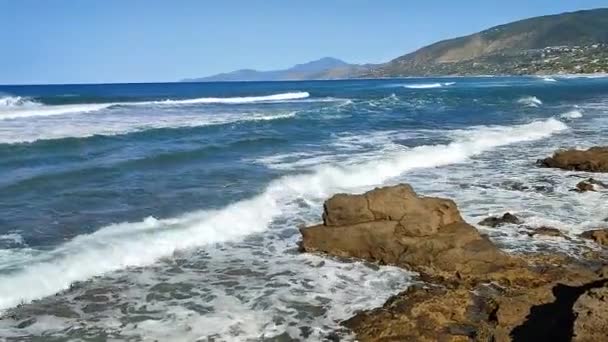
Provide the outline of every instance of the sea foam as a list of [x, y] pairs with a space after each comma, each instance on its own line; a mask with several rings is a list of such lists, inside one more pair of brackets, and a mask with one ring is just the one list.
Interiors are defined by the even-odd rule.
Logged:
[[240, 104], [264, 102], [273, 102], [290, 101], [308, 98], [311, 95], [307, 92], [290, 92], [261, 96], [235, 97], [220, 98], [222, 97], [207, 97], [187, 99], [172, 100], [129, 102], [95, 103], [87, 104], [53, 105], [45, 105], [26, 98], [13, 96], [0, 97], [0, 120], [42, 116], [63, 115], [70, 114], [95, 112], [112, 107], [119, 106], [131, 106], [168, 105], [172, 106], [202, 104]]
[[339, 191], [359, 191], [373, 185], [381, 184], [409, 170], [465, 162], [468, 158], [496, 147], [519, 142], [541, 139], [568, 128], [565, 124], [553, 118], [515, 126], [485, 126], [459, 132], [453, 142], [446, 144], [421, 146], [387, 155], [380, 155], [378, 160], [345, 166], [329, 165], [318, 166], [310, 173], [281, 177], [271, 182], [262, 193], [255, 197], [236, 202], [218, 210], [202, 210], [167, 219], [146, 218], [140, 222], [128, 222], [106, 226], [91, 234], [81, 235], [48, 252], [16, 257], [13, 262], [20, 267], [13, 272], [0, 275], [0, 309], [5, 309], [68, 289], [73, 282], [85, 280], [95, 276], [129, 267], [149, 265], [161, 258], [170, 256], [179, 250], [236, 240], [248, 235], [264, 231], [274, 219], [280, 216], [287, 205], [297, 200], [319, 200]]
[[403, 87], [411, 89], [426, 89], [439, 88], [447, 86], [450, 86], [455, 84], [455, 82], [445, 82], [443, 83], [427, 83], [413, 84], [409, 84], [403, 85]]
[[525, 106], [532, 107], [537, 107], [543, 104], [543, 103], [540, 99], [535, 96], [525, 96], [527, 97], [523, 97], [517, 100], [517, 103], [521, 104]]

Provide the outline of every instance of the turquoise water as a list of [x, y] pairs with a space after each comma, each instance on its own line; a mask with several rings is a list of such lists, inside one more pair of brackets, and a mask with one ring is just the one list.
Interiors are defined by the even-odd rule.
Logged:
[[[43, 336], [60, 340], [92, 337], [174, 340], [320, 339], [336, 329], [338, 322], [357, 310], [378, 305], [412, 281], [411, 275], [395, 268], [343, 262], [297, 253], [298, 227], [319, 221], [322, 201], [333, 193], [365, 191], [376, 185], [410, 182], [419, 193], [453, 197], [470, 223], [484, 216], [509, 210], [519, 213], [532, 225], [553, 224], [573, 235], [599, 223], [607, 209], [604, 192], [573, 196], [568, 190], [578, 181], [566, 172], [534, 168], [534, 161], [561, 147], [603, 145], [608, 131], [608, 78], [489, 77], [483, 78], [398, 79], [307, 82], [191, 83], [11, 86], [0, 86], [0, 308], [5, 314], [0, 323], [0, 335], [23, 341]], [[582, 243], [557, 239], [532, 239], [515, 228], [485, 231], [498, 243], [514, 252], [553, 248], [576, 254]]]

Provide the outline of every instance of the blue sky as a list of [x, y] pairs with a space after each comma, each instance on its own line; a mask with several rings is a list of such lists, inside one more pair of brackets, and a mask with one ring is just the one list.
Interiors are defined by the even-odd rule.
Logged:
[[274, 0], [171, 1], [141, 0], [39, 0], [0, 0], [0, 84], [130, 82], [174, 81], [182, 78], [201, 76], [242, 68], [276, 69], [326, 56], [331, 56], [358, 63], [386, 61], [438, 40], [475, 32], [491, 26], [533, 16], [608, 6], [607, 0], [432, 0], [416, 1], [394, 0], [308, 0], [302, 1]]

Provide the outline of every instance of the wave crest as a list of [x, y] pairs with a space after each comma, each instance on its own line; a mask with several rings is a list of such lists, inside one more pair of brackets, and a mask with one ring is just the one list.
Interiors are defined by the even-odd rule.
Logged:
[[202, 104], [240, 104], [266, 102], [274, 102], [298, 100], [307, 98], [311, 95], [307, 92], [290, 92], [261, 96], [235, 97], [220, 98], [218, 97], [208, 97], [178, 100], [172, 100], [133, 102], [123, 102], [101, 103], [62, 105], [46, 105], [18, 96], [9, 96], [0, 98], [0, 120], [23, 118], [27, 117], [60, 115], [82, 113], [89, 113], [116, 106], [122, 106], [170, 105], [172, 106]]
[[525, 96], [527, 97], [523, 97], [517, 100], [517, 103], [521, 104], [525, 106], [532, 107], [538, 107], [544, 103], [541, 100], [535, 96]]
[[443, 83], [427, 83], [413, 84], [409, 84], [403, 85], [403, 87], [411, 89], [426, 89], [439, 88], [447, 86], [450, 86], [455, 84], [455, 82], [445, 82]]

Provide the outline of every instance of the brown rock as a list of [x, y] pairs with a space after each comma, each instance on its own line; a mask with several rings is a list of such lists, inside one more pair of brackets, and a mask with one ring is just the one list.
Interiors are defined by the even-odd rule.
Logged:
[[608, 246], [608, 228], [601, 228], [603, 229], [598, 229], [586, 231], [579, 235], [581, 236], [581, 237], [592, 240], [599, 244], [604, 246]]
[[521, 224], [522, 222], [518, 217], [508, 212], [499, 217], [496, 217], [492, 216], [487, 218], [483, 220], [478, 223], [480, 225], [492, 227], [495, 227], [500, 226], [504, 224]]
[[300, 229], [303, 236], [301, 247], [306, 252], [321, 252], [342, 257], [353, 257], [381, 263], [397, 265], [415, 270], [436, 277], [465, 279], [473, 281], [481, 279], [494, 279], [498, 277], [510, 282], [517, 278], [525, 276], [525, 272], [507, 272], [508, 268], [521, 264], [520, 260], [508, 256], [470, 225], [463, 221], [454, 202], [447, 199], [417, 196], [408, 184], [376, 189], [361, 195], [337, 195], [325, 202], [324, 224]]
[[593, 147], [587, 150], [578, 150], [572, 149], [570, 150], [556, 151], [552, 157], [546, 158], [538, 161], [539, 165], [544, 167], [559, 168], [569, 170], [596, 172], [608, 172], [608, 147]]
[[[342, 257], [354, 257], [386, 264], [393, 264], [420, 272], [422, 279], [434, 282], [438, 285], [415, 285], [388, 300], [383, 307], [361, 312], [343, 323], [355, 333], [358, 341], [538, 341], [569, 340], [573, 333], [581, 341], [602, 340], [605, 324], [605, 294], [594, 290], [607, 283], [608, 267], [597, 274], [572, 263], [567, 255], [537, 255], [524, 259], [507, 255], [470, 225], [463, 221], [454, 202], [446, 199], [418, 196], [408, 184], [376, 189], [361, 195], [337, 195], [325, 202], [324, 224], [300, 229], [303, 236], [301, 247], [304, 251], [325, 253]], [[540, 227], [533, 233], [561, 236], [561, 231], [550, 227]], [[521, 222], [515, 216], [507, 213], [496, 221]]]
[[590, 289], [578, 298], [573, 307], [573, 311], [576, 317], [574, 324], [574, 333], [573, 340], [583, 342], [608, 341], [608, 282], [604, 282], [603, 287], [594, 288]]
[[596, 191], [594, 185], [587, 181], [582, 181], [577, 184], [575, 189], [572, 190], [579, 192]]

